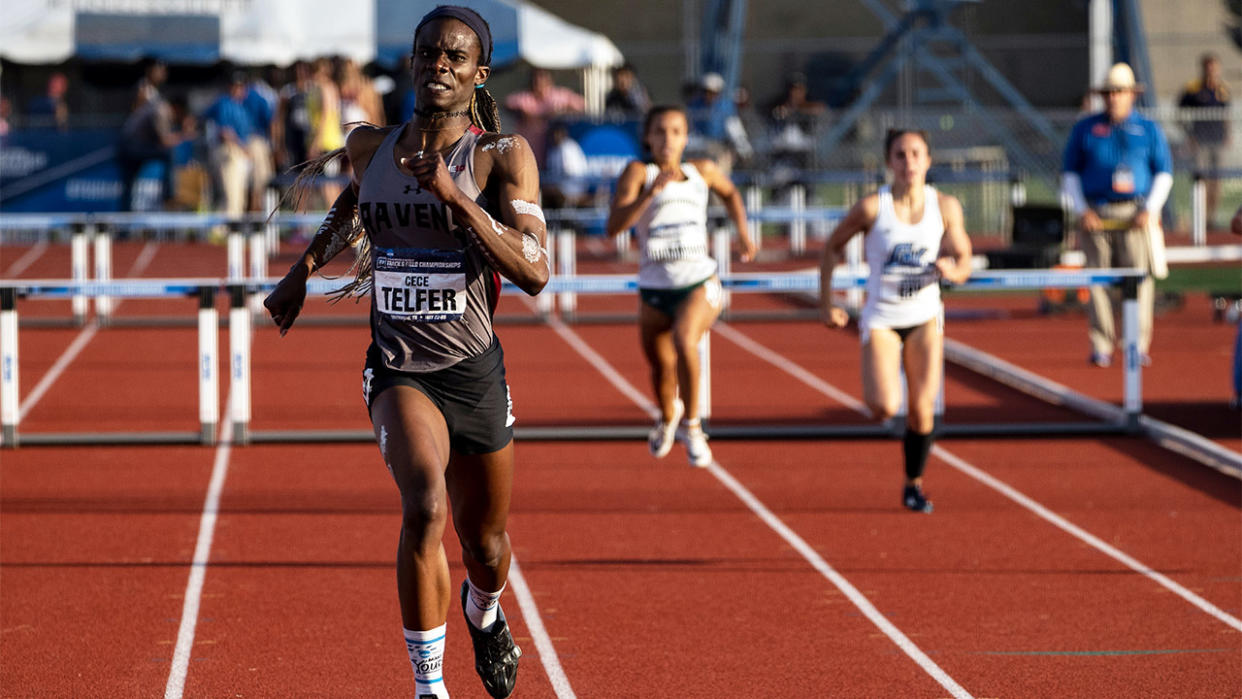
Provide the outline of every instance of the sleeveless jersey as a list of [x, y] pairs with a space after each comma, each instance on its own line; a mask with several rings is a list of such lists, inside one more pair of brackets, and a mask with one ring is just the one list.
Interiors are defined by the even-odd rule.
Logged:
[[941, 311], [940, 289], [934, 263], [938, 255], [945, 226], [940, 209], [937, 191], [931, 185], [924, 185], [924, 208], [921, 220], [912, 224], [899, 221], [895, 211], [890, 187], [886, 185], [879, 190], [879, 205], [876, 219], [865, 238], [865, 254], [869, 267], [866, 298], [861, 314], [863, 327], [905, 328], [921, 325], [938, 316]]
[[[634, 226], [641, 251], [638, 278], [639, 288], [672, 289], [688, 287], [702, 282], [716, 273], [718, 264], [709, 256], [706, 219], [709, 194], [707, 183], [693, 164], [685, 163], [681, 166], [687, 180], [669, 182], [655, 197]], [[658, 165], [646, 164], [646, 186], [650, 186], [659, 174]]]
[[[448, 205], [420, 187], [417, 179], [399, 170], [394, 159], [394, 146], [403, 128], [393, 129], [378, 147], [363, 176], [359, 192], [359, 215], [373, 248], [371, 318], [372, 336], [387, 367], [400, 371], [427, 372], [442, 369], [485, 352], [493, 342], [492, 318], [501, 286], [500, 276], [454, 222]], [[472, 126], [444, 159], [455, 183], [466, 195], [488, 209], [476, 181], [473, 166], [475, 148], [481, 131]]]

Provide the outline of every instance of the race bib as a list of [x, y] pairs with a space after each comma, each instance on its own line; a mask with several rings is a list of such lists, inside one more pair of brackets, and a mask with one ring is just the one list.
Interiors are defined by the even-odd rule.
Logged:
[[884, 273], [881, 278], [881, 294], [884, 298], [900, 300], [913, 298], [926, 288], [937, 283], [938, 279], [934, 268], [927, 268], [919, 270], [912, 270], [907, 274], [891, 272]]
[[1121, 165], [1114, 170], [1112, 178], [1112, 187], [1114, 192], [1121, 194], [1132, 194], [1135, 190], [1135, 181], [1133, 171], [1125, 165]]
[[653, 228], [645, 246], [648, 259], [658, 262], [668, 262], [707, 255], [707, 247], [701, 235], [694, 235], [697, 226], [693, 224], [673, 224]]
[[414, 322], [441, 322], [457, 320], [463, 315], [467, 302], [464, 252], [453, 250], [381, 249], [376, 251], [374, 267], [374, 294], [378, 310], [391, 318]]

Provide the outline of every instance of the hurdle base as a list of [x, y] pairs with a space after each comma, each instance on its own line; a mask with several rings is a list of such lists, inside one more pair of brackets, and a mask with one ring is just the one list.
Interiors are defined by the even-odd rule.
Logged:
[[4, 446], [85, 446], [108, 445], [192, 445], [201, 443], [201, 432], [117, 432], [45, 433], [16, 433], [11, 444], [6, 433]]
[[[882, 423], [854, 424], [771, 424], [767, 425], [715, 424], [705, 423], [704, 428], [711, 439], [725, 441], [798, 440], [899, 439], [903, 431]], [[1108, 422], [1064, 422], [1007, 423], [950, 423], [939, 426], [936, 433], [941, 437], [957, 438], [1022, 437], [1126, 434], [1127, 426]], [[645, 441], [651, 427], [644, 425], [542, 425], [514, 427], [514, 439], [525, 441]], [[375, 442], [374, 434], [369, 430], [249, 430], [247, 443], [334, 443]]]

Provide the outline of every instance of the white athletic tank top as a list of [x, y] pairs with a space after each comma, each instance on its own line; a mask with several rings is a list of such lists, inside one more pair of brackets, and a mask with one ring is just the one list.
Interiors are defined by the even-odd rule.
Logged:
[[[364, 173], [359, 190], [359, 215], [373, 248], [371, 320], [373, 340], [389, 368], [410, 372], [428, 372], [446, 368], [466, 358], [478, 356], [491, 346], [493, 339], [492, 317], [502, 284], [498, 274], [456, 224], [447, 205], [420, 187], [417, 179], [399, 170], [394, 159], [394, 147], [403, 128], [394, 128], [376, 150]], [[472, 126], [444, 158], [454, 181], [463, 192], [497, 217], [479, 190], [474, 173], [474, 152], [482, 131]]]
[[885, 184], [879, 191], [879, 206], [875, 222], [865, 237], [865, 254], [869, 267], [866, 298], [860, 317], [863, 327], [905, 328], [921, 325], [941, 314], [940, 289], [934, 263], [938, 255], [945, 226], [940, 209], [937, 190], [929, 185], [924, 185], [924, 208], [922, 218], [916, 223], [910, 224], [899, 221], [894, 208], [891, 188]]
[[[709, 190], [706, 182], [693, 164], [683, 162], [682, 170], [686, 180], [669, 182], [655, 197], [634, 226], [640, 249], [638, 281], [640, 288], [663, 289], [683, 288], [699, 284], [717, 272], [717, 263], [708, 254], [707, 213]], [[646, 164], [646, 186], [650, 186], [659, 174], [659, 167], [654, 164]]]

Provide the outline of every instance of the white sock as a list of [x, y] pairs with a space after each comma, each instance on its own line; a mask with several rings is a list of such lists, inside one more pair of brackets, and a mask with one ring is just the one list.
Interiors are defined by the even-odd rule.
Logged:
[[416, 697], [430, 694], [440, 698], [446, 698], [450, 696], [443, 682], [442, 665], [445, 646], [446, 624], [433, 629], [424, 631], [415, 631], [403, 629], [409, 657], [414, 671], [416, 684]]
[[468, 578], [468, 602], [466, 606], [466, 613], [469, 620], [476, 628], [485, 632], [490, 630], [492, 626], [499, 617], [500, 608], [499, 603], [504, 587], [497, 591], [491, 592], [480, 590]]

